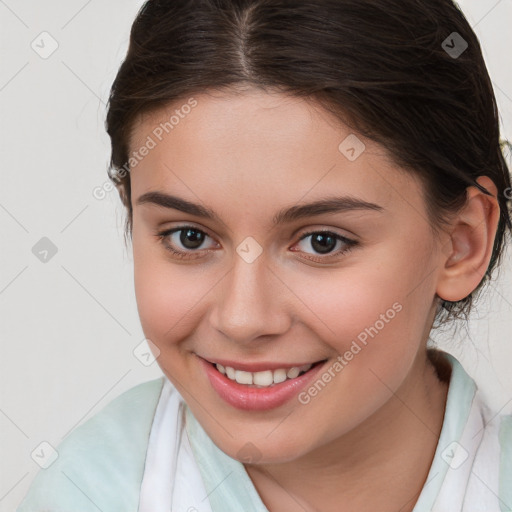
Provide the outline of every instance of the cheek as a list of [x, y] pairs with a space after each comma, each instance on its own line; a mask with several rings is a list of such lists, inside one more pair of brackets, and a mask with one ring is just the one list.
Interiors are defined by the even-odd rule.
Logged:
[[[419, 239], [413, 254], [408, 243], [389, 246], [378, 252], [372, 260], [359, 261], [349, 267], [316, 274], [315, 279], [295, 279], [297, 285], [294, 289], [298, 296], [303, 298], [308, 307], [304, 314], [311, 329], [321, 335], [324, 341], [342, 355], [347, 353], [347, 358], [358, 361], [354, 366], [370, 366], [382, 367], [387, 373], [387, 366], [394, 366], [402, 358], [406, 369], [425, 339], [435, 294], [435, 273], [428, 275], [429, 261], [428, 239]], [[417, 269], [425, 269], [422, 275]]]
[[197, 273], [185, 271], [183, 266], [173, 264], [168, 261], [160, 248], [153, 248], [150, 244], [139, 241], [135, 235], [133, 241], [134, 269], [134, 281], [137, 306], [141, 323], [145, 336], [153, 342], [163, 353], [181, 340], [188, 337], [194, 327], [196, 317], [199, 311], [198, 304], [206, 292], [207, 285], [202, 276]]
[[[309, 406], [314, 413], [303, 418], [308, 428], [318, 430], [318, 417], [323, 416], [326, 427], [325, 436], [336, 436], [354, 427], [381, 407], [403, 383], [415, 362], [428, 327], [429, 295], [432, 284], [428, 278], [422, 282], [417, 273], [404, 267], [397, 262], [396, 266], [387, 266], [387, 273], [376, 267], [361, 267], [340, 272], [336, 278], [332, 274], [316, 280], [315, 292], [309, 294], [308, 307], [317, 314], [308, 313], [308, 325], [313, 332], [322, 333], [323, 341], [339, 355], [332, 367], [328, 385], [320, 392], [311, 388], [303, 396], [304, 402], [311, 400]], [[339, 411], [345, 411], [342, 419]], [[305, 293], [305, 288], [297, 293]]]

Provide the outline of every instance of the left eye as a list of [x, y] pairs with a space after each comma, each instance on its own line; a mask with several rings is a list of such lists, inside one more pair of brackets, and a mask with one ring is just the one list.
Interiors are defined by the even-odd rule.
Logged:
[[[303, 244], [312, 248], [318, 254], [322, 255], [326, 254], [331, 255], [338, 255], [343, 253], [357, 244], [355, 241], [333, 232], [329, 231], [316, 231], [304, 234], [301, 238], [299, 244]], [[339, 249], [333, 253], [334, 250], [339, 243], [340, 245]], [[310, 242], [305, 242], [306, 238], [310, 238]], [[303, 248], [304, 252], [308, 252]]]

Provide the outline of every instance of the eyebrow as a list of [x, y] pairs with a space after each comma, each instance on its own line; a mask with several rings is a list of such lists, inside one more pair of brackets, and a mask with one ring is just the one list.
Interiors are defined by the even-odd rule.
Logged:
[[[336, 196], [301, 205], [297, 205], [280, 210], [273, 218], [273, 224], [277, 225], [312, 216], [328, 213], [336, 213], [350, 211], [361, 210], [382, 212], [384, 208], [376, 203], [369, 202], [350, 196]], [[210, 209], [199, 204], [194, 203], [178, 197], [157, 191], [150, 191], [139, 197], [136, 202], [136, 205], [151, 204], [166, 208], [178, 210], [185, 213], [204, 218], [220, 222], [220, 218]]]

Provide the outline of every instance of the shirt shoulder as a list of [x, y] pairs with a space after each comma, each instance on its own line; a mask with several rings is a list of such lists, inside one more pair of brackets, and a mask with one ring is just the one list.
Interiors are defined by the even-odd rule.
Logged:
[[476, 440], [476, 455], [467, 469], [470, 470], [465, 490], [463, 511], [481, 510], [490, 511], [512, 512], [512, 416], [491, 409], [480, 395], [475, 405], [481, 416], [481, 422], [469, 424], [467, 433], [471, 436], [466, 439], [466, 443]]
[[95, 415], [71, 432], [57, 447], [58, 458], [46, 469], [39, 470], [17, 512], [95, 512], [102, 510], [112, 512], [128, 512], [137, 510], [140, 487], [143, 474], [146, 452], [153, 419], [165, 378], [161, 377], [134, 386], [114, 399]]

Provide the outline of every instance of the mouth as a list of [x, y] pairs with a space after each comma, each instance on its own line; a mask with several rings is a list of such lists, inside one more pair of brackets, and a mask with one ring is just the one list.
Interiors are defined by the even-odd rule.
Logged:
[[235, 408], [250, 411], [262, 411], [276, 408], [288, 402], [310, 383], [327, 363], [328, 359], [319, 360], [315, 362], [286, 365], [282, 363], [261, 363], [255, 364], [237, 363], [229, 361], [209, 361], [198, 356], [198, 360], [203, 368], [211, 387], [224, 401]]

